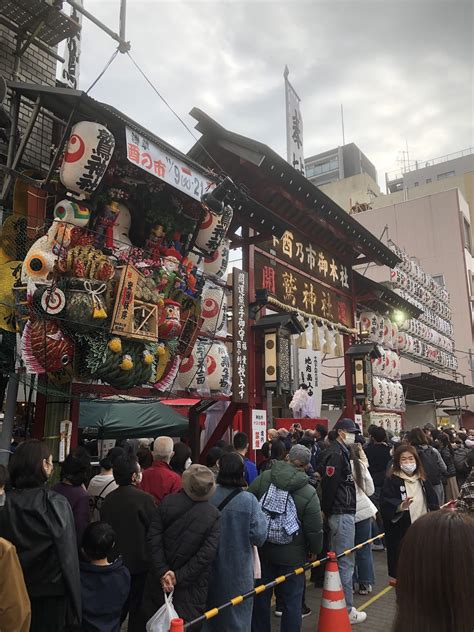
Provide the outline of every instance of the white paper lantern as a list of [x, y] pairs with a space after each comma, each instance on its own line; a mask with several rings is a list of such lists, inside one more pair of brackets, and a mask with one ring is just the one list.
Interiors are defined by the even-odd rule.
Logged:
[[220, 342], [216, 342], [211, 345], [208, 355], [206, 357], [207, 383], [210, 390], [213, 395], [228, 395], [231, 391], [231, 367], [230, 358], [225, 344]]
[[178, 390], [186, 390], [193, 391], [206, 390], [207, 380], [206, 355], [210, 347], [210, 343], [204, 340], [198, 339], [193, 349], [192, 353], [189, 357], [184, 359], [179, 368], [177, 380]]
[[206, 275], [210, 276], [214, 276], [218, 278], [223, 278], [226, 273], [229, 259], [230, 247], [230, 240], [224, 239], [221, 244], [211, 256], [207, 257], [205, 256], [203, 260], [203, 270]]
[[378, 377], [374, 375], [372, 382], [372, 399], [374, 407], [380, 408], [382, 404], [382, 380]]
[[81, 198], [90, 196], [98, 187], [107, 169], [113, 154], [115, 143], [115, 139], [109, 130], [102, 125], [94, 122], [82, 121], [73, 126], [65, 151], [64, 158], [60, 171], [60, 179], [65, 188], [76, 194]]
[[205, 210], [205, 215], [200, 225], [195, 241], [194, 248], [207, 257], [212, 257], [221, 244], [225, 236], [231, 222], [233, 216], [233, 212], [231, 206], [226, 206], [222, 215], [216, 215], [207, 208]]
[[227, 328], [227, 323], [226, 319], [227, 311], [227, 299], [225, 289], [207, 281], [204, 287], [201, 302], [202, 307], [201, 314], [204, 321], [202, 327], [202, 331], [209, 334], [221, 336], [226, 334]]

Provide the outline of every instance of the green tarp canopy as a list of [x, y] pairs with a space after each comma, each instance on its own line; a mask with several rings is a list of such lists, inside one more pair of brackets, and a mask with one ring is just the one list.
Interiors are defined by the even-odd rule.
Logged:
[[175, 437], [183, 436], [188, 431], [188, 419], [177, 412], [170, 406], [161, 403], [155, 400], [131, 400], [80, 400], [79, 428], [95, 429], [98, 433], [99, 438], [108, 438], [112, 439], [127, 438], [156, 437], [160, 435]]

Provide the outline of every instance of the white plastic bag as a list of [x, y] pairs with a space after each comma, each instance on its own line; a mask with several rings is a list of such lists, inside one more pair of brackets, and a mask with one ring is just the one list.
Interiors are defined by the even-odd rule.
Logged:
[[173, 592], [168, 594], [164, 592], [165, 601], [164, 605], [150, 618], [146, 625], [146, 632], [169, 632], [172, 619], [180, 618], [173, 606]]

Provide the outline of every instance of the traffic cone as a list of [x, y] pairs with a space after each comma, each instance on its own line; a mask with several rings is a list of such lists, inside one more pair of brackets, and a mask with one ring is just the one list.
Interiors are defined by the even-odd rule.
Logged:
[[170, 625], [170, 631], [168, 632], [183, 632], [184, 630], [184, 620], [180, 618], [175, 619], [171, 620]]
[[326, 563], [323, 593], [319, 617], [318, 632], [351, 632], [351, 626], [345, 600], [339, 573], [336, 555], [334, 552], [328, 552], [329, 559]]

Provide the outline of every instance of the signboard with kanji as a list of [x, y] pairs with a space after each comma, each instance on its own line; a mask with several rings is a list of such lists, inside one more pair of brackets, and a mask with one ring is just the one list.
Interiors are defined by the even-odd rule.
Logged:
[[304, 383], [308, 388], [308, 394], [310, 398], [309, 403], [306, 409], [306, 414], [310, 414], [311, 417], [316, 418], [320, 417], [321, 412], [322, 396], [321, 367], [321, 352], [310, 349], [298, 349], [298, 383]]
[[270, 241], [259, 244], [259, 249], [275, 256], [284, 262], [288, 262], [299, 270], [336, 288], [346, 292], [350, 292], [350, 268], [321, 247], [312, 245], [308, 240], [301, 237], [291, 231], [287, 230], [279, 240], [275, 237]]
[[127, 158], [130, 162], [195, 199], [200, 201], [203, 194], [215, 187], [215, 183], [206, 178], [204, 174], [165, 151], [135, 131], [126, 127]]
[[353, 318], [350, 298], [321, 284], [317, 279], [298, 272], [291, 268], [262, 253], [255, 252], [254, 262], [255, 278], [255, 287], [267, 289], [271, 295], [283, 304], [291, 308], [297, 308], [315, 317], [321, 317], [335, 323], [339, 323], [347, 327], [353, 327]]
[[252, 409], [252, 439], [253, 449], [257, 450], [261, 449], [262, 445], [266, 441], [267, 429], [267, 411], [262, 409]]
[[233, 395], [232, 400], [237, 403], [248, 403], [249, 399], [248, 386], [248, 361], [249, 357], [248, 350], [248, 307], [249, 303], [248, 280], [248, 273], [233, 267]]

